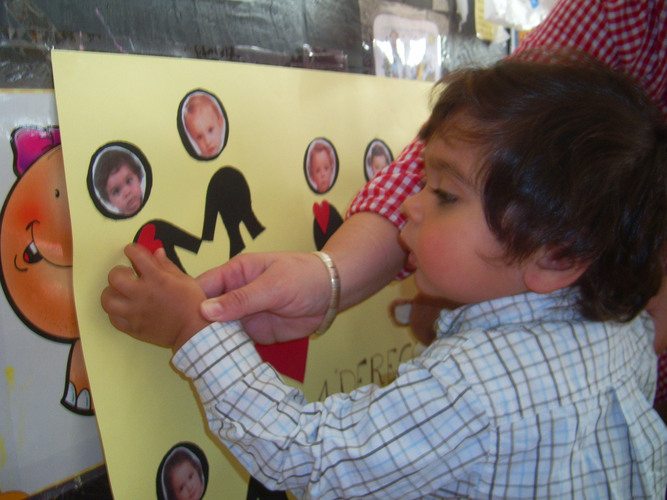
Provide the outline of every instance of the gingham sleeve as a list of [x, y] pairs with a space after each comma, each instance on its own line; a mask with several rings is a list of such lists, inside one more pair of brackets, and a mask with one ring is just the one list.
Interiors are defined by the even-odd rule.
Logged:
[[573, 47], [584, 51], [611, 67], [632, 77], [641, 85], [667, 118], [667, 28], [667, 3], [663, 0], [560, 0], [545, 20], [529, 33], [513, 54], [518, 54], [528, 49], [545, 46], [558, 48]]
[[[406, 221], [400, 210], [401, 205], [406, 198], [420, 191], [424, 177], [424, 163], [423, 154], [424, 142], [416, 137], [390, 165], [379, 172], [365, 185], [352, 202], [345, 217], [361, 212], [373, 212], [384, 217], [395, 225], [398, 229], [402, 228]], [[403, 279], [410, 275], [410, 271], [405, 267], [397, 274], [397, 279]]]
[[424, 177], [423, 168], [423, 154], [424, 142], [416, 137], [388, 167], [384, 168], [373, 177], [356, 196], [349, 208], [346, 215], [348, 217], [359, 212], [369, 211], [377, 213], [388, 219], [399, 229], [405, 224], [405, 218], [400, 211], [400, 206], [406, 198], [420, 191], [422, 186], [422, 181]]

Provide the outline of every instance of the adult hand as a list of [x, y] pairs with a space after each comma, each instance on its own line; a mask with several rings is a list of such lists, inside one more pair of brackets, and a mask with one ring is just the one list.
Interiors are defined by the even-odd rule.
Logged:
[[201, 315], [209, 321], [228, 321], [240, 319], [247, 333], [254, 341], [264, 344], [287, 341], [304, 337], [315, 331], [322, 321], [327, 310], [331, 296], [330, 279], [326, 268], [318, 257], [309, 253], [250, 253], [237, 255], [227, 262], [200, 275], [196, 280], [209, 299], [201, 304]]
[[194, 279], [184, 273], [168, 259], [163, 249], [158, 249], [154, 255], [142, 246], [132, 244], [125, 247], [125, 253], [133, 267], [115, 266], [108, 275], [109, 286], [102, 292], [101, 301], [103, 309], [108, 313], [110, 321], [116, 328], [138, 339], [176, 350], [197, 332], [209, 324], [199, 313], [200, 304], [205, 298], [205, 294]]
[[[201, 313], [208, 321], [222, 321], [241, 320], [245, 330], [254, 341], [264, 343], [293, 340], [307, 336], [319, 327], [327, 311], [331, 297], [331, 283], [327, 268], [316, 255], [301, 253], [272, 253], [240, 254], [221, 266], [204, 273], [197, 279], [209, 299], [202, 304]], [[369, 212], [361, 212], [350, 217], [328, 240], [323, 250], [330, 255], [338, 270], [341, 290], [339, 307], [341, 311], [358, 303], [379, 290], [394, 278], [403, 265], [405, 254], [397, 239], [398, 229], [382, 216]]]

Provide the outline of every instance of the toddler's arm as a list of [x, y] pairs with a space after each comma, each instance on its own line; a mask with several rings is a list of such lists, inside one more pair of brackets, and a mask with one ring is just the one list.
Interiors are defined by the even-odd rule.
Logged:
[[101, 296], [102, 307], [108, 313], [111, 323], [118, 329], [140, 340], [171, 348], [176, 351], [195, 334], [209, 324], [199, 313], [199, 306], [206, 296], [195, 280], [183, 272], [167, 258], [163, 249], [159, 249], [153, 254], [139, 245], [132, 244], [125, 247], [125, 253], [134, 268], [119, 266], [113, 268], [108, 275], [109, 286], [104, 290]]

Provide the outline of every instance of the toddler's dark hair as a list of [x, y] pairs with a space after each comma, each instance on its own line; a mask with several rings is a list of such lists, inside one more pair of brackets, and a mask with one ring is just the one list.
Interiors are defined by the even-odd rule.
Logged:
[[639, 87], [628, 78], [579, 53], [531, 52], [518, 59], [506, 59], [489, 68], [460, 70], [443, 78], [431, 116], [420, 132], [421, 139], [427, 140], [434, 134], [448, 134], [479, 147], [483, 154], [474, 179], [481, 193], [488, 225], [505, 248], [508, 262], [519, 262], [541, 248], [554, 249], [560, 258], [591, 264], [576, 283], [580, 293], [580, 307], [586, 317], [595, 320], [631, 320], [659, 290], [663, 273], [661, 253], [667, 221], [667, 200], [665, 171], [667, 159], [667, 131], [661, 114]]

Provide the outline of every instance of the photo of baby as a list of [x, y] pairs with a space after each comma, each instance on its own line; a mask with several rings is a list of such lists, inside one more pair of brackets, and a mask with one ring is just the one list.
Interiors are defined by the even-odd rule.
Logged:
[[328, 140], [321, 138], [312, 140], [307, 150], [304, 161], [304, 170], [310, 189], [319, 194], [323, 194], [330, 190], [336, 180], [338, 173], [338, 158], [334, 147]]
[[135, 147], [129, 144], [120, 142], [107, 144], [98, 150], [92, 157], [88, 175], [88, 186], [91, 197], [100, 212], [110, 218], [128, 218], [139, 212], [148, 197], [152, 177], [149, 164], [142, 153]]
[[382, 140], [374, 139], [368, 146], [365, 153], [364, 158], [365, 177], [367, 181], [374, 176], [374, 175], [393, 161], [393, 156], [389, 148]]
[[179, 107], [178, 118], [178, 129], [184, 146], [191, 156], [201, 160], [210, 160], [216, 158], [225, 147], [228, 135], [227, 117], [223, 107], [219, 100], [211, 93], [201, 90], [197, 90], [190, 93], [184, 98]]
[[157, 478], [157, 495], [159, 500], [200, 500], [205, 493], [208, 479], [208, 464], [202, 449], [191, 443], [179, 443], [166, 454], [159, 467]]

